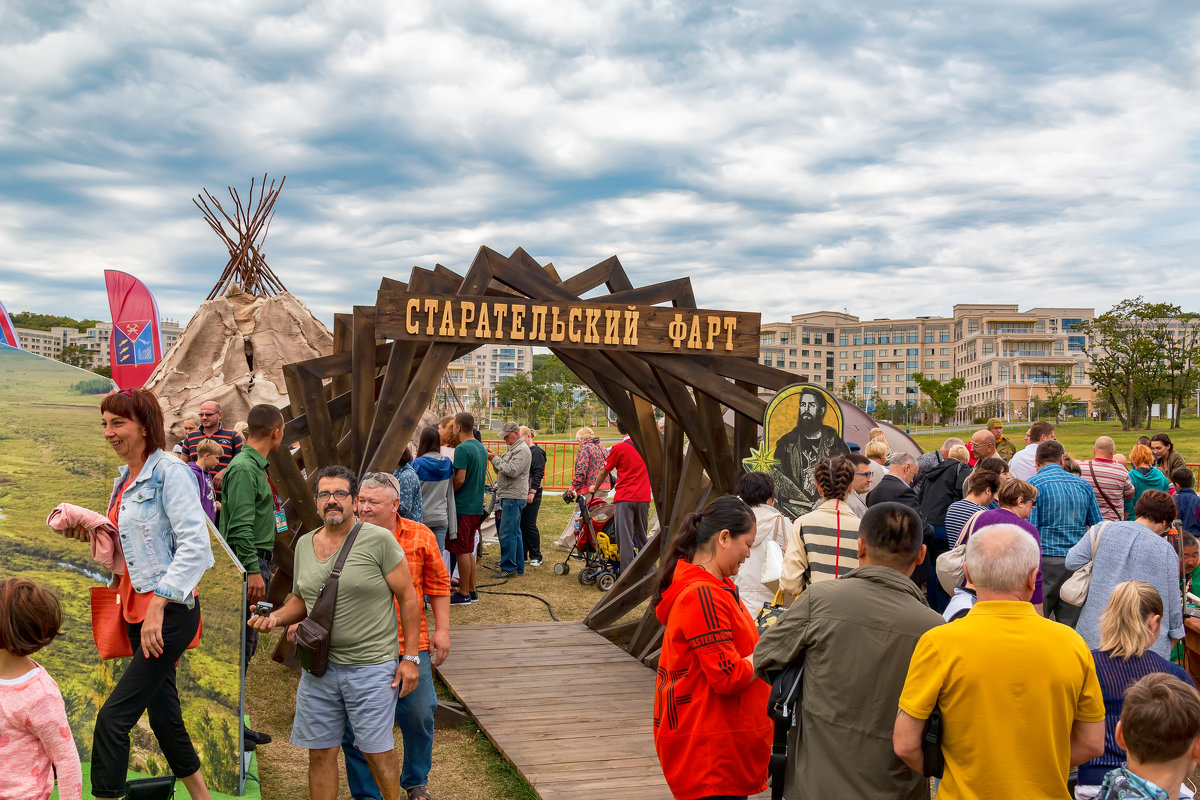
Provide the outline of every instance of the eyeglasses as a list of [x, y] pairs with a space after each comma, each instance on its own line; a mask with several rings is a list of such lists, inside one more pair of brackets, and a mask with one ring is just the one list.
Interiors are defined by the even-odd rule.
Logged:
[[869, 476], [872, 474], [869, 470], [864, 472], [855, 472], [854, 474], [858, 476]]
[[315, 498], [319, 501], [326, 501], [332, 498], [340, 501], [344, 501], [351, 497], [351, 492], [344, 490], [337, 490], [332, 492], [328, 491], [323, 491], [315, 493]]
[[198, 416], [202, 417], [206, 417], [217, 416], [218, 412], [198, 412]]

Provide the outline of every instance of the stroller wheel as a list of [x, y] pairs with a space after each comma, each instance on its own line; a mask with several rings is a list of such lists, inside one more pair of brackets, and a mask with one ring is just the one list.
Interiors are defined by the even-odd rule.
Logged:
[[616, 578], [612, 573], [606, 572], [596, 577], [596, 585], [601, 591], [606, 592], [610, 590], [615, 583]]
[[586, 566], [578, 573], [578, 579], [581, 585], [593, 585], [596, 581], [596, 568], [587, 566]]
[[564, 561], [564, 562], [555, 563], [553, 567], [553, 571], [555, 575], [565, 575], [569, 573], [570, 567], [568, 563]]

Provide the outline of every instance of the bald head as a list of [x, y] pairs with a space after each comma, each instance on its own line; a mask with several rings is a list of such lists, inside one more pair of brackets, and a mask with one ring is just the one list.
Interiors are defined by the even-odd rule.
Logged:
[[1115, 449], [1115, 443], [1113, 439], [1107, 436], [1102, 436], [1097, 438], [1094, 445], [1094, 455], [1098, 457], [1112, 459]]
[[977, 460], [981, 460], [992, 456], [996, 450], [996, 439], [988, 429], [983, 429], [975, 432], [970, 438], [972, 453]]
[[979, 594], [979, 599], [1002, 599], [998, 594], [1028, 600], [1032, 595], [1040, 559], [1039, 547], [1030, 534], [1015, 525], [1002, 524], [987, 526], [973, 533], [967, 543], [965, 566], [969, 581]]
[[964, 442], [960, 439], [956, 437], [951, 437], [946, 439], [940, 449], [943, 458], [948, 457], [950, 450], [956, 446], [965, 446]]

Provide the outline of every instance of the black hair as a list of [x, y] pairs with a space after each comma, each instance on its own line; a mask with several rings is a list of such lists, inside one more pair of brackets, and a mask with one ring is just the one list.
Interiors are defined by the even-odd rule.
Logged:
[[338, 478], [347, 480], [349, 483], [349, 491], [352, 497], [357, 496], [359, 487], [359, 483], [357, 475], [345, 466], [337, 465], [332, 465], [323, 468], [317, 472], [314, 487], [318, 486], [321, 480], [327, 478]]
[[475, 420], [473, 415], [468, 412], [465, 411], [457, 413], [454, 417], [454, 424], [458, 426], [461, 430], [470, 432], [475, 430]]
[[247, 414], [247, 434], [250, 438], [261, 439], [271, 435], [274, 430], [282, 426], [285, 421], [282, 413], [277, 406], [269, 404], [259, 404], [252, 407]]
[[1180, 467], [1173, 471], [1170, 477], [1172, 482], [1179, 488], [1193, 488], [1195, 480], [1194, 476], [1190, 468], [1184, 467]]
[[1040, 443], [1036, 450], [1035, 462], [1039, 466], [1045, 464], [1058, 462], [1065, 454], [1065, 449], [1063, 445], [1056, 440], [1045, 440]]
[[769, 474], [762, 472], [749, 472], [742, 475], [735, 488], [734, 493], [750, 506], [762, 505], [774, 496], [775, 487], [773, 479]]
[[630, 431], [623, 419], [617, 418], [616, 422], [616, 426], [620, 434], [624, 435], [628, 435]]
[[854, 451], [845, 456], [853, 464], [857, 466], [864, 466], [872, 463], [870, 458], [857, 451]]
[[845, 500], [854, 479], [854, 467], [848, 458], [844, 456], [825, 457], [818, 461], [814, 468], [814, 479], [821, 493], [823, 500]]
[[406, 445], [399, 459], [399, 466], [402, 467], [410, 463], [413, 459], [413, 457], [411, 445]]
[[991, 456], [976, 463], [975, 470], [985, 470], [1000, 474], [1006, 474], [1010, 472], [1009, 464], [1002, 458], [998, 456]]
[[860, 521], [859, 537], [865, 544], [870, 558], [898, 565], [907, 565], [916, 560], [923, 542], [923, 523], [917, 512], [910, 507], [897, 502], [883, 502], [869, 507]]
[[689, 561], [717, 535], [723, 530], [728, 530], [735, 536], [753, 533], [756, 529], [755, 517], [749, 506], [735, 495], [723, 495], [710, 502], [702, 511], [689, 514], [670, 540], [670, 548], [659, 569], [658, 585], [653, 601], [656, 605], [672, 583], [677, 563], [681, 559]]
[[420, 434], [418, 442], [418, 449], [421, 455], [431, 452], [440, 452], [440, 435], [437, 426], [430, 426], [423, 429]]
[[1174, 452], [1173, 444], [1171, 439], [1167, 433], [1155, 433], [1150, 440], [1152, 442], [1160, 442], [1166, 446], [1169, 452]]

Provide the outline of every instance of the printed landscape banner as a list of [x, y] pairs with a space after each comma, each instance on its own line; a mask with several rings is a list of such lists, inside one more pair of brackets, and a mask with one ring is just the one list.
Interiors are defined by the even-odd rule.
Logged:
[[141, 388], [151, 376], [163, 354], [157, 306], [153, 296], [141, 281], [126, 273], [114, 270], [105, 270], [105, 278], [113, 326], [110, 342], [110, 355], [112, 376], [119, 389]]
[[[99, 406], [104, 395], [113, 389], [112, 382], [93, 373], [20, 350], [0, 346], [0, 578], [23, 576], [55, 589], [64, 605], [63, 635], [34, 657], [61, 686], [74, 739], [85, 764], [90, 760], [95, 715], [124, 669], [125, 662], [99, 660], [91, 635], [89, 599], [91, 587], [105, 583], [108, 577], [91, 559], [88, 545], [55, 534], [44, 524], [48, 513], [62, 501], [104, 512], [120, 462], [101, 435]], [[199, 752], [208, 786], [224, 794], [240, 794], [243, 782], [241, 745], [242, 691], [240, 664], [243, 629], [243, 578], [241, 567], [215, 532], [212, 544], [216, 566], [207, 572], [199, 587], [204, 629], [200, 645], [180, 659], [178, 686], [185, 722]], [[144, 716], [133, 731], [131, 769], [144, 774], [161, 775], [170, 773]]]

